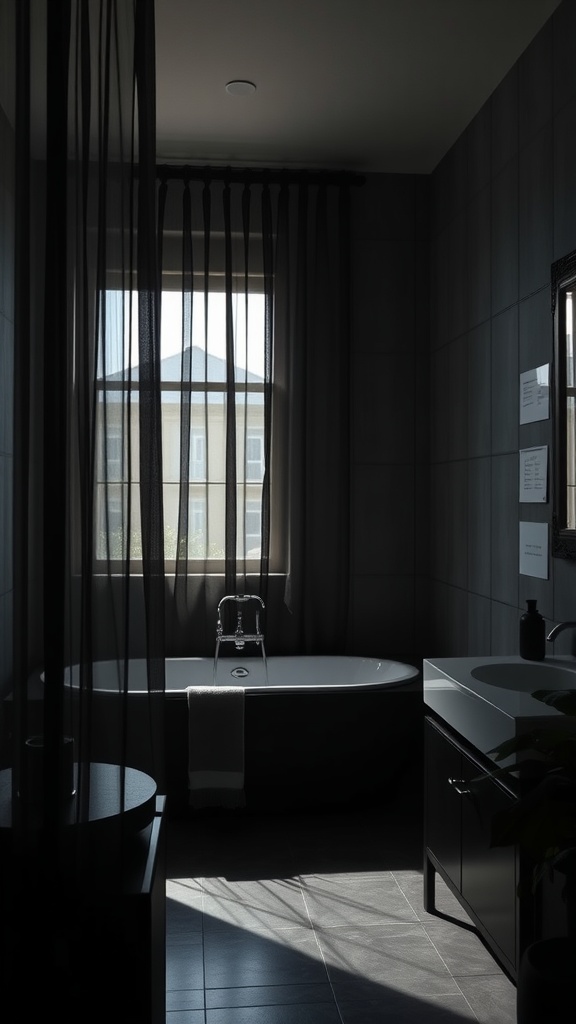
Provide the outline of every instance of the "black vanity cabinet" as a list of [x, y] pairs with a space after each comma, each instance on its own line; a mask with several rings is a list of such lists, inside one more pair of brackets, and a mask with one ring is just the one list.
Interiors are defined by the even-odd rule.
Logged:
[[517, 884], [521, 867], [516, 847], [490, 847], [491, 821], [495, 813], [513, 804], [515, 793], [493, 778], [477, 779], [491, 767], [453, 733], [431, 717], [427, 717], [425, 723], [425, 810], [424, 833], [424, 904], [427, 911], [434, 912], [434, 884], [436, 871], [441, 876], [469, 915], [496, 958], [515, 981], [520, 955], [532, 935], [533, 908], [518, 899]]

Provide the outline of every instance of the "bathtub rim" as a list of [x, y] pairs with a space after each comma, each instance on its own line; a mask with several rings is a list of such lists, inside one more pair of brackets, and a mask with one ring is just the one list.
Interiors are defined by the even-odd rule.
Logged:
[[[319, 694], [376, 691], [391, 691], [413, 689], [418, 689], [422, 682], [422, 670], [411, 663], [389, 658], [381, 658], [359, 655], [273, 655], [267, 658], [268, 663], [285, 659], [304, 659], [309, 662], [316, 660], [335, 659], [342, 661], [361, 661], [376, 665], [385, 664], [397, 667], [403, 671], [399, 678], [391, 678], [368, 681], [312, 684], [249, 685], [242, 682], [220, 682], [220, 686], [236, 685], [244, 690], [245, 696], [270, 696], [276, 694]], [[167, 656], [165, 662], [212, 663], [213, 659], [206, 656]], [[38, 669], [29, 676], [29, 684], [39, 688], [38, 697], [43, 691], [43, 669]], [[164, 689], [164, 697], [168, 699], [180, 699], [186, 695], [187, 687]], [[117, 698], [118, 690], [94, 687], [93, 695], [98, 698]], [[141, 689], [129, 689], [128, 694], [130, 698], [149, 697], [148, 691]], [[240, 657], [236, 659], [221, 659], [234, 661], [240, 666], [243, 662], [260, 661], [257, 657]], [[77, 692], [77, 687], [66, 685], [66, 691]], [[101, 659], [94, 664], [104, 664], [113, 659]], [[134, 658], [134, 662], [141, 662], [146, 659]], [[211, 682], [198, 685], [212, 686]]]

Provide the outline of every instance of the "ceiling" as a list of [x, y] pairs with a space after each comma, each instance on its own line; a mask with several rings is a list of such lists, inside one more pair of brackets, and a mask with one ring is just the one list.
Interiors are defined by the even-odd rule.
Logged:
[[[159, 162], [336, 168], [367, 172], [430, 173], [484, 103], [559, 4], [559, 0], [156, 0], [157, 148]], [[229, 95], [224, 86], [233, 79], [249, 80], [257, 86], [252, 95]]]

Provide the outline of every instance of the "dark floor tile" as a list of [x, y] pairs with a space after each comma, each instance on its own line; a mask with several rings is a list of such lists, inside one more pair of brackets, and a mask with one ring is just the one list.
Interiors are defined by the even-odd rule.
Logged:
[[206, 1018], [204, 1010], [177, 1010], [166, 1013], [166, 1024], [206, 1024]]
[[461, 992], [446, 993], [416, 996], [408, 992], [400, 992], [380, 986], [377, 990], [357, 994], [349, 993], [348, 998], [341, 998], [341, 994], [337, 992], [337, 1002], [343, 1024], [425, 1024], [467, 1024], [471, 1021], [477, 1022], [477, 1018]]
[[327, 981], [325, 983], [293, 985], [249, 986], [238, 988], [206, 989], [206, 1007], [209, 1009], [231, 1007], [246, 1007], [300, 1004], [308, 1005], [322, 1003], [333, 1003], [334, 999], [331, 987]]
[[199, 943], [172, 946], [167, 954], [166, 963], [166, 991], [177, 990], [201, 989], [204, 985], [204, 965], [203, 946]]
[[308, 928], [283, 929], [282, 939], [267, 938], [237, 929], [223, 936], [219, 931], [205, 936], [205, 983], [208, 988], [255, 986], [284, 984], [322, 983], [327, 981], [326, 971], [321, 959], [314, 933]]
[[342, 1024], [340, 1015], [336, 1006], [333, 1002], [332, 1004], [297, 1004], [250, 1007], [241, 1007], [206, 1010], [206, 1024]]
[[187, 1010], [204, 1010], [204, 991], [202, 987], [198, 989], [178, 990], [168, 991], [166, 994], [166, 1011]]
[[[201, 893], [192, 899], [188, 894], [182, 892], [182, 886], [178, 887], [180, 891], [176, 892], [172, 882], [167, 887], [167, 894], [166, 905], [166, 939], [167, 945], [180, 944], [189, 944], [202, 941], [203, 924], [202, 901]], [[188, 903], [180, 901], [183, 897], [192, 900]]]

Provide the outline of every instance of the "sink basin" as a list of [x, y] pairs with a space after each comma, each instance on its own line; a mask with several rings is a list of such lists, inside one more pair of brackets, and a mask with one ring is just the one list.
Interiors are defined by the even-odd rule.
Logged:
[[498, 662], [474, 667], [471, 671], [471, 676], [481, 682], [500, 688], [530, 693], [536, 690], [576, 689], [576, 671], [569, 668], [543, 663], [530, 663], [522, 664], [502, 663]]
[[508, 741], [531, 732], [540, 723], [556, 723], [552, 726], [576, 732], [576, 715], [573, 696], [576, 692], [576, 659], [551, 655], [539, 662], [525, 660], [516, 655], [501, 655], [425, 660], [423, 666], [424, 702], [434, 713], [469, 744], [496, 764], [495, 751]]

